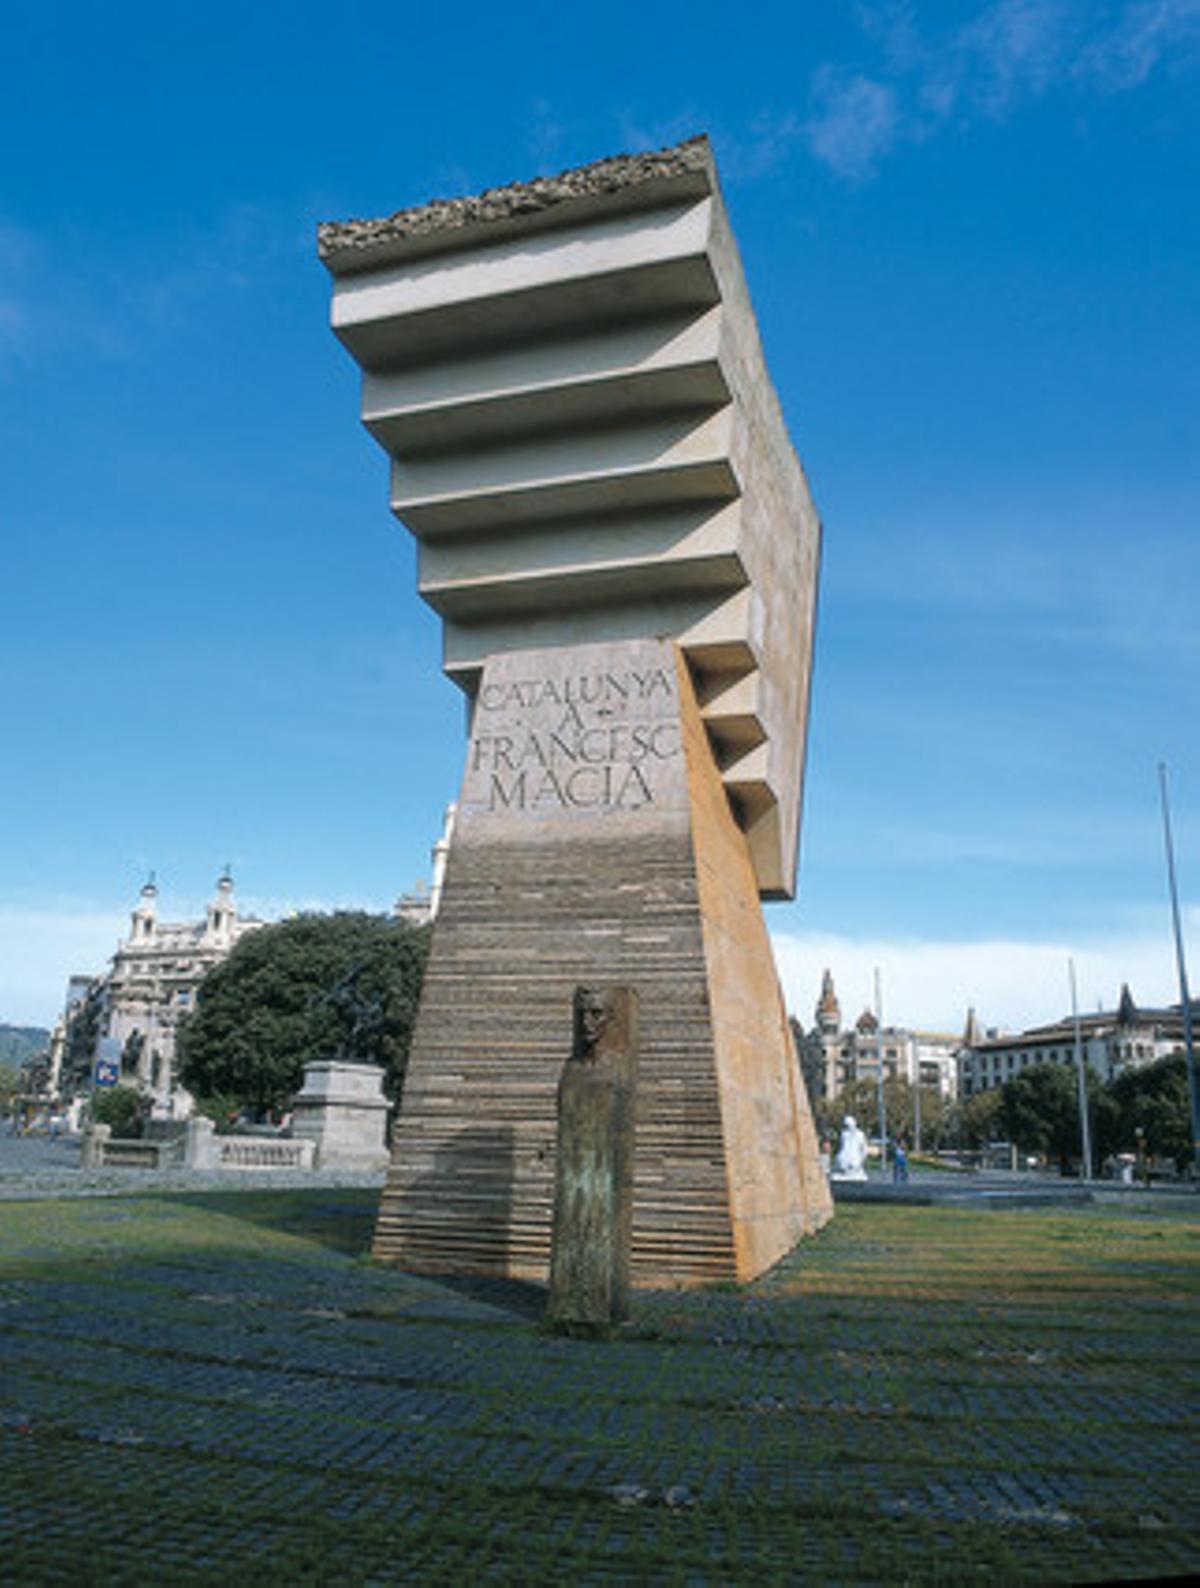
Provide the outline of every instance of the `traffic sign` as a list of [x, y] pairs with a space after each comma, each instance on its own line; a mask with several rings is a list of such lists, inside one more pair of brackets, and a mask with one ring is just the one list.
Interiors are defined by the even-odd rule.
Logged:
[[118, 1083], [120, 1075], [121, 1045], [119, 1039], [108, 1037], [100, 1039], [97, 1045], [97, 1054], [93, 1072], [94, 1084], [98, 1087], [114, 1086]]

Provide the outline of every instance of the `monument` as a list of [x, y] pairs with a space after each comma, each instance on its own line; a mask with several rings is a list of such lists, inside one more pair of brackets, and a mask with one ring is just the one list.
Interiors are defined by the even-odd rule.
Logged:
[[844, 1120], [838, 1149], [832, 1165], [832, 1179], [840, 1181], [867, 1181], [866, 1165], [868, 1146], [866, 1138], [853, 1115], [847, 1115]]
[[392, 458], [392, 509], [417, 538], [419, 590], [444, 620], [444, 668], [468, 696], [470, 733], [462, 790], [375, 1240], [375, 1255], [413, 1267], [547, 1278], [555, 1178], [556, 1096], [577, 985], [633, 988], [641, 1014], [631, 1222], [633, 1282], [688, 1284], [760, 1274], [832, 1213], [759, 901], [794, 894], [820, 530], [802, 471], [783, 426], [706, 139], [651, 154], [605, 160], [569, 172], [371, 220], [322, 225], [319, 250], [334, 279], [333, 328], [363, 369], [363, 422]]
[[302, 1088], [293, 1101], [292, 1138], [312, 1141], [314, 1168], [374, 1171], [385, 1168], [389, 1160], [385, 1137], [389, 1105], [383, 1090], [383, 1070], [377, 1064], [338, 1057], [305, 1063]]
[[303, 1086], [294, 1099], [292, 1137], [313, 1142], [314, 1167], [372, 1171], [387, 1167], [386, 1129], [389, 1105], [383, 1090], [384, 1069], [370, 1058], [372, 1043], [386, 1024], [383, 1000], [365, 995], [358, 988], [367, 966], [364, 962], [351, 969], [328, 991], [310, 1002], [329, 1006], [339, 1013], [345, 1030], [338, 1054], [304, 1064]]
[[629, 1306], [637, 1044], [637, 998], [629, 988], [577, 988], [575, 994], [572, 1051], [559, 1080], [554, 1202], [550, 1264], [549, 1317], [559, 1326], [599, 1329], [626, 1319]]

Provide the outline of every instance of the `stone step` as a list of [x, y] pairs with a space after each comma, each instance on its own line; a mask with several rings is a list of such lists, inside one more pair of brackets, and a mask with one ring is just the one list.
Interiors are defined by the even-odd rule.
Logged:
[[539, 338], [660, 317], [672, 311], [697, 312], [718, 303], [720, 291], [708, 253], [713, 216], [712, 200], [708, 198], [658, 209], [650, 225], [643, 216], [622, 215], [552, 232], [534, 242], [506, 240], [461, 250], [437, 259], [334, 278], [332, 329], [364, 369], [376, 371], [425, 362], [472, 347], [478, 350], [528, 341], [531, 331]]

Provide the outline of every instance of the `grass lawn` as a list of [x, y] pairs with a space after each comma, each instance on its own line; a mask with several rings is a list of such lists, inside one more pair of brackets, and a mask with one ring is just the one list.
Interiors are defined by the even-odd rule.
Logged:
[[0, 1581], [349, 1583], [391, 1581], [948, 1582], [1130, 1579], [1200, 1570], [1195, 1427], [1199, 1208], [1010, 1210], [846, 1204], [828, 1229], [753, 1288], [640, 1295], [633, 1324], [613, 1342], [570, 1341], [543, 1333], [534, 1287], [415, 1279], [365, 1262], [375, 1194], [319, 1191], [0, 1203]]

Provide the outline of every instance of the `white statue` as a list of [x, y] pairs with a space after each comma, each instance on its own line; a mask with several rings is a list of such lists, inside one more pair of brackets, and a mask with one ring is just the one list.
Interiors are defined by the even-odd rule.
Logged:
[[832, 1179], [850, 1181], [866, 1181], [867, 1139], [853, 1116], [847, 1115], [844, 1120], [839, 1146], [833, 1162]]

